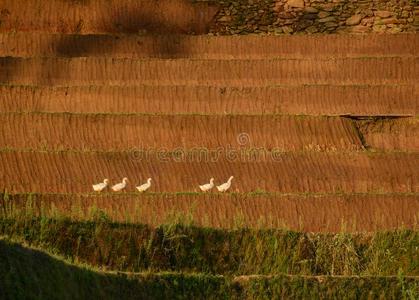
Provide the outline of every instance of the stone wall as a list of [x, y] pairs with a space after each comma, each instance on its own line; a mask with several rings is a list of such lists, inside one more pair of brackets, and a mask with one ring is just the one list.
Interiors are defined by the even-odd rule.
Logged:
[[419, 30], [419, 0], [356, 0], [352, 1], [344, 0], [215, 0], [220, 9], [209, 33], [223, 35], [257, 33], [279, 34], [314, 33], [365, 33], [369, 32], [384, 33], [394, 33]]

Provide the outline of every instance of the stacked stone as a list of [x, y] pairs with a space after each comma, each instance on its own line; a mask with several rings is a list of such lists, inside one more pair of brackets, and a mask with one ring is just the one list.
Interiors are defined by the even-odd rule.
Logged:
[[344, 32], [363, 33], [370, 32], [385, 33], [394, 33], [419, 30], [419, 1], [413, 0], [357, 0], [349, 1], [343, 0], [240, 0], [217, 0], [221, 8], [211, 29], [211, 33], [224, 35], [257, 33], [276, 34], [315, 33], [340, 33]]

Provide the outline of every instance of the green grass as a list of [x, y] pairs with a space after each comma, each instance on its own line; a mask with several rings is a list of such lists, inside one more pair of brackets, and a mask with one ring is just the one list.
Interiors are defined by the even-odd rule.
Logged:
[[278, 275], [274, 276], [256, 276], [234, 277], [196, 273], [128, 273], [106, 272], [84, 265], [71, 263], [60, 257], [52, 255], [47, 252], [23, 246], [6, 239], [0, 239], [0, 298], [5, 299], [281, 299], [407, 299], [417, 299], [419, 292], [419, 278], [405, 276], [401, 273], [396, 276], [386, 277], [343, 277], [323, 276], [319, 277]]
[[396, 275], [400, 270], [406, 275], [419, 276], [419, 232], [404, 230], [366, 234], [313, 234], [282, 230], [246, 229], [227, 230], [189, 226], [173, 223], [154, 228], [145, 225], [114, 223], [110, 222], [106, 215], [98, 213], [95, 221], [77, 222], [65, 219], [34, 218], [30, 215], [8, 219], [0, 219], [0, 234], [23, 241], [33, 246], [41, 246], [48, 251], [66, 257], [72, 261], [78, 261], [107, 269], [134, 272], [150, 271], [154, 272], [167, 271], [192, 272], [231, 275], [245, 275], [256, 274], [269, 275], [282, 273], [300, 275], [366, 275], [379, 276]]
[[296, 277], [278, 276], [273, 277], [256, 277], [242, 284], [243, 295], [240, 295], [245, 299], [264, 299], [268, 300], [273, 299], [412, 299], [416, 299], [419, 295], [419, 280], [416, 278], [407, 279], [403, 277], [395, 278], [371, 277], [304, 277], [300, 276]]
[[0, 298], [5, 299], [190, 299], [194, 298], [205, 299], [226, 299], [231, 290], [228, 281], [220, 276], [197, 274], [152, 274], [132, 275], [100, 272], [84, 266], [70, 264], [64, 260], [50, 255], [42, 251], [32, 249], [4, 240], [0, 240]]
[[[274, 193], [260, 190], [246, 193], [223, 193], [215, 192], [211, 193], [195, 192], [152, 192], [140, 194], [135, 192], [121, 193], [47, 193], [43, 194], [31, 193], [10, 194], [5, 191], [0, 197], [0, 218], [10, 219], [26, 217], [37, 218], [65, 219], [75, 221], [96, 221], [98, 216], [110, 222], [133, 224], [147, 224], [154, 227], [164, 224], [192, 225], [204, 227], [212, 227], [228, 229], [238, 229], [243, 228], [266, 229], [299, 230], [307, 225], [301, 219], [298, 225], [291, 225], [287, 221], [269, 213], [253, 216], [249, 215], [250, 211], [245, 211], [237, 209], [230, 213], [227, 219], [223, 221], [217, 220], [217, 213], [206, 210], [197, 214], [197, 208], [203, 200], [208, 210], [212, 206], [206, 201], [209, 200], [217, 205], [218, 201], [224, 202], [237, 201], [241, 202], [273, 200], [278, 202], [290, 200], [295, 201], [315, 201], [324, 198], [337, 201], [352, 201], [361, 198], [368, 202], [370, 197], [378, 197], [383, 200], [400, 199], [406, 198], [415, 201], [419, 193], [383, 193], [379, 191], [374, 193]], [[351, 233], [360, 232], [367, 233], [375, 229], [361, 229], [355, 230], [356, 219], [350, 219], [340, 220], [340, 226], [329, 228], [324, 228], [321, 232], [342, 232]], [[189, 202], [181, 208], [167, 207], [161, 210], [160, 205], [166, 201], [180, 204], [183, 200]], [[400, 227], [417, 230], [419, 224], [415, 221], [405, 224], [400, 220]], [[376, 228], [388, 229], [380, 218], [376, 215]], [[120, 202], [128, 204], [119, 207]], [[116, 204], [120, 209], [114, 209]]]

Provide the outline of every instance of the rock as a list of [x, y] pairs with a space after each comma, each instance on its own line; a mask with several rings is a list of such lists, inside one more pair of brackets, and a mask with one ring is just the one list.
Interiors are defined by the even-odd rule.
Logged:
[[392, 13], [388, 11], [377, 11], [373, 14], [376, 16], [383, 18], [387, 18], [393, 15], [392, 14]]
[[275, 28], [274, 33], [276, 35], [282, 34], [283, 32], [282, 28]]
[[383, 25], [381, 21], [381, 19], [375, 19], [373, 25]]
[[217, 20], [220, 22], [230, 22], [232, 18], [230, 17], [232, 16], [224, 16], [219, 19]]
[[312, 26], [314, 22], [310, 20], [303, 20], [299, 22], [295, 24], [294, 23], [294, 27], [295, 31], [302, 31], [306, 28]]
[[282, 27], [283, 32], [286, 34], [290, 34], [294, 31], [293, 30], [292, 28], [288, 26], [283, 26], [285, 27]]
[[390, 29], [387, 31], [390, 33], [398, 33], [402, 32], [402, 29], [399, 27], [394, 27]]
[[277, 2], [273, 8], [273, 11], [277, 12], [282, 11], [284, 10], [284, 6], [279, 2]]
[[361, 11], [361, 13], [368, 17], [372, 17], [374, 14], [372, 10], [370, 9], [365, 9]]
[[381, 20], [381, 24], [397, 24], [398, 22], [399, 21], [395, 18], [389, 18]]
[[318, 13], [318, 17], [320, 18], [324, 18], [330, 16], [330, 13], [322, 11]]
[[362, 19], [361, 24], [362, 25], [369, 25], [373, 24], [374, 20], [374, 17], [368, 17], [370, 18], [366, 18]]
[[314, 26], [311, 26], [307, 28], [306, 27], [305, 31], [310, 34], [318, 32], [318, 28]]
[[374, 25], [373, 28], [372, 28], [374, 32], [380, 33], [385, 32], [387, 28], [386, 25]]
[[325, 31], [325, 32], [330, 33], [336, 32], [335, 31], [336, 28], [335, 27], [331, 27], [327, 28], [326, 26]]
[[331, 22], [335, 22], [336, 21], [336, 17], [332, 16], [324, 18], [322, 18], [318, 20], [318, 22], [323, 23]]
[[338, 24], [334, 22], [327, 22], [326, 24], [325, 22], [325, 27], [328, 28], [333, 28], [338, 26]]
[[352, 32], [357, 33], [365, 33], [369, 31], [370, 29], [369, 27], [360, 25], [356, 25], [358, 26], [354, 26], [351, 28]]
[[322, 8], [325, 12], [326, 11], [330, 12], [335, 10], [335, 6], [337, 6], [333, 3], [330, 3], [323, 5]]
[[310, 13], [308, 14], [304, 14], [302, 17], [302, 19], [313, 20], [317, 19], [317, 14], [314, 14]]
[[402, 12], [401, 17], [404, 18], [408, 18], [410, 16], [410, 12], [405, 10], [405, 11]]
[[282, 12], [278, 14], [278, 17], [282, 19], [291, 19], [295, 18], [295, 15], [294, 15], [289, 12]]
[[304, 10], [305, 12], [310, 13], [318, 13], [318, 9], [317, 9], [313, 7], [306, 7]]
[[289, 7], [296, 8], [304, 8], [305, 5], [303, 0], [288, 0], [287, 3]]
[[361, 22], [362, 18], [362, 16], [360, 15], [355, 15], [351, 17], [346, 20], [346, 25], [350, 26], [357, 25]]

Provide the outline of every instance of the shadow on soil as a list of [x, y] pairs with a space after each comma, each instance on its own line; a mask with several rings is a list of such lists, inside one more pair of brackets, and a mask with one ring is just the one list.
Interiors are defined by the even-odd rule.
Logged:
[[[188, 0], [178, 0], [174, 1], [163, 1], [148, 9], [138, 7], [128, 10], [116, 9], [108, 14], [112, 16], [112, 20], [96, 20], [94, 21], [105, 25], [100, 25], [111, 35], [83, 35], [77, 34], [83, 31], [83, 24], [82, 20], [71, 32], [64, 31], [71, 34], [61, 36], [58, 43], [48, 45], [47, 47], [55, 49], [55, 56], [69, 58], [76, 57], [103, 56], [112, 54], [114, 42], [127, 34], [133, 35], [138, 34], [137, 45], [146, 56], [152, 58], [163, 58], [167, 59], [184, 57], [188, 55], [189, 50], [184, 40], [186, 35], [205, 34], [209, 32], [211, 24], [219, 8], [213, 4], [207, 3], [193, 3]], [[25, 62], [18, 58], [4, 57], [0, 59], [0, 83], [14, 83], [20, 76], [32, 76], [37, 78], [33, 84], [44, 85], [53, 85], [54, 78], [64, 77], [70, 72], [68, 64], [56, 65], [46, 60], [29, 74], [24, 74], [18, 70]], [[167, 5], [169, 10], [178, 7], [188, 12], [184, 23], [177, 20], [171, 20], [166, 17], [151, 12], [154, 8], [158, 11], [164, 11]], [[145, 51], [141, 37], [146, 37], [152, 40], [153, 48]], [[81, 5], [88, 4], [88, 1], [74, 0], [74, 5]]]

